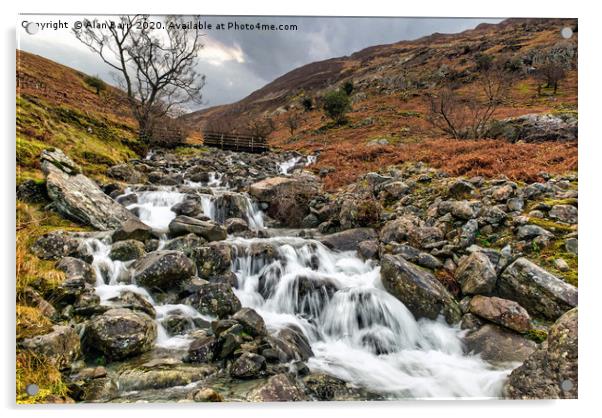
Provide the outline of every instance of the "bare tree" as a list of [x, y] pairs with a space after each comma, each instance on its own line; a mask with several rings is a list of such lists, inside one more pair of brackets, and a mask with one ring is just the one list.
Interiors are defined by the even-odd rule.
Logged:
[[247, 125], [247, 129], [252, 136], [257, 137], [262, 137], [264, 138], [271, 134], [276, 128], [276, 125], [273, 119], [269, 117], [263, 117], [265, 118], [252, 119], [248, 121]]
[[287, 112], [287, 116], [285, 120], [285, 123], [288, 128], [291, 135], [293, 137], [294, 133], [299, 127], [302, 121], [302, 117], [301, 117], [300, 113], [295, 110], [290, 110], [292, 111]]
[[481, 138], [486, 132], [488, 126], [497, 109], [507, 98], [515, 76], [512, 72], [505, 70], [505, 59], [501, 58], [497, 61], [478, 66], [478, 77], [475, 83], [474, 89], [461, 93], [456, 83], [446, 83], [436, 92], [427, 96], [427, 103], [429, 111], [428, 120], [432, 125], [455, 138]]
[[130, 106], [139, 126], [139, 136], [146, 144], [152, 139], [153, 129], [158, 122], [167, 116], [171, 116], [185, 104], [190, 102], [201, 103], [201, 92], [206, 78], [195, 69], [198, 52], [203, 46], [201, 42], [202, 35], [198, 29], [182, 30], [183, 26], [186, 22], [185, 17], [167, 16], [164, 20], [149, 21], [149, 15], [136, 15], [134, 16], [121, 16], [117, 23], [84, 20], [81, 28], [72, 30], [76, 38], [101, 57], [104, 62], [117, 72], [119, 82], [127, 93]]

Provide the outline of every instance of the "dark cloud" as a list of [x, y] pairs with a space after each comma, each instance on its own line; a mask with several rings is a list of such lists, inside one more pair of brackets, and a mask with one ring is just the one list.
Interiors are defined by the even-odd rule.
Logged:
[[[495, 23], [501, 19], [457, 18], [372, 18], [302, 17], [247, 17], [210, 16], [200, 18], [214, 26], [220, 23], [236, 22], [240, 24], [279, 24], [297, 25], [296, 31], [225, 30], [207, 30], [205, 46], [199, 61], [199, 70], [206, 75], [207, 82], [204, 93], [204, 107], [233, 102], [240, 99], [274, 79], [297, 67], [315, 61], [347, 55], [370, 46], [418, 38], [435, 32], [453, 33], [472, 28], [483, 22]], [[107, 80], [112, 80], [109, 69], [95, 56], [76, 41], [69, 32], [43, 36], [39, 34], [32, 36], [23, 34], [20, 38], [20, 47], [28, 51], [39, 54], [87, 73], [96, 74]]]

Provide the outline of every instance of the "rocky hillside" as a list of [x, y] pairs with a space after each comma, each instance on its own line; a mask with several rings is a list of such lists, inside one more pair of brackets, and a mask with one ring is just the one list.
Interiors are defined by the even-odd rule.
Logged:
[[[496, 112], [495, 119], [499, 120], [531, 114], [549, 115], [553, 118], [576, 118], [577, 100], [577, 28], [575, 20], [546, 19], [510, 19], [496, 25], [485, 24], [458, 34], [435, 34], [415, 40], [371, 47], [347, 56], [309, 64], [289, 72], [236, 103], [204, 110], [185, 116], [201, 128], [247, 130], [249, 123], [266, 118], [273, 119], [276, 130], [268, 136], [273, 147], [313, 154], [320, 152], [323, 158], [316, 168], [331, 170], [324, 175], [327, 186], [333, 188], [354, 181], [358, 175], [386, 163], [398, 163], [402, 157], [408, 161], [420, 161], [423, 155], [435, 154], [442, 145], [436, 140], [444, 135], [428, 123], [425, 96], [432, 92], [438, 81], [452, 75], [463, 91], [478, 91], [476, 63], [479, 56], [507, 56], [519, 75], [513, 83], [509, 97]], [[516, 180], [534, 180], [541, 170], [557, 173], [576, 168], [576, 147], [533, 145], [529, 151], [517, 153], [509, 146], [499, 153], [507, 156], [503, 164], [494, 168], [479, 144], [454, 143], [445, 145], [446, 153], [429, 161], [453, 174], [490, 175], [505, 174]], [[541, 83], [532, 71], [535, 57], [550, 49], [565, 51], [573, 64], [554, 95], [551, 89], [537, 90]], [[344, 126], [332, 127], [321, 108], [321, 101], [324, 94], [349, 82], [353, 84], [352, 109]], [[560, 30], [567, 25], [575, 30], [573, 37], [567, 41], [560, 36]], [[291, 135], [287, 121], [294, 113], [299, 125]], [[535, 122], [522, 125], [533, 126], [532, 130], [550, 130], [548, 125]], [[366, 144], [392, 146], [375, 152], [364, 148]], [[500, 139], [517, 141], [512, 133], [505, 131], [499, 134]], [[311, 99], [314, 107], [308, 111], [302, 105], [303, 99]], [[573, 123], [574, 131], [568, 137], [576, 140], [576, 119]], [[565, 136], [555, 131], [550, 134], [555, 138]], [[464, 155], [468, 150], [473, 154], [469, 160]]]

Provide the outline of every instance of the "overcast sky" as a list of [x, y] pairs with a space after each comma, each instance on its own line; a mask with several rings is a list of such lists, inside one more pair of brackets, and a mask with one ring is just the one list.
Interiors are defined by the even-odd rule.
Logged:
[[[369, 46], [414, 39], [437, 32], [442, 33], [454, 33], [473, 28], [483, 22], [496, 23], [502, 19], [430, 18], [348, 18], [326, 17], [244, 17], [212, 16], [199, 19], [213, 25], [212, 29], [204, 31], [204, 47], [199, 57], [199, 71], [207, 76], [204, 91], [204, 107], [234, 102], [241, 99], [269, 82], [295, 68], [311, 62], [347, 55]], [[48, 58], [91, 75], [97, 75], [114, 85], [114, 80], [109, 67], [83, 45], [76, 40], [69, 29], [44, 29], [31, 36], [20, 26], [17, 31], [19, 48]], [[297, 31], [216, 30], [216, 25], [235, 21], [242, 24], [279, 24], [297, 25]], [[74, 22], [85, 16], [38, 16], [20, 16], [22, 21], [56, 23], [67, 22], [71, 28]]]

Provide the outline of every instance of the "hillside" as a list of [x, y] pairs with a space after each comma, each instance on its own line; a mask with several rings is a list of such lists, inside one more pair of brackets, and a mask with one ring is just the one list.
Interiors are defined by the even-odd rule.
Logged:
[[107, 168], [137, 155], [138, 144], [136, 134], [136, 124], [130, 113], [125, 95], [122, 91], [109, 85], [97, 95], [95, 88], [86, 83], [87, 75], [42, 57], [22, 51], [17, 51], [17, 116], [16, 121], [17, 137], [16, 146], [17, 182], [27, 179], [41, 179], [42, 175], [37, 162], [42, 149], [53, 146], [61, 148], [70, 153], [88, 175], [101, 176]]
[[[457, 34], [434, 34], [420, 39], [370, 47], [346, 57], [335, 58], [302, 66], [280, 77], [236, 103], [210, 108], [185, 116], [201, 130], [207, 126], [244, 131], [250, 121], [271, 118], [277, 128], [268, 136], [272, 147], [322, 155], [314, 169], [330, 171], [325, 180], [328, 187], [336, 187], [354, 180], [361, 173], [382, 165], [422, 159], [455, 175], [507, 175], [515, 179], [534, 180], [541, 171], [557, 173], [576, 168], [576, 146], [563, 144], [527, 144], [509, 147], [504, 143], [477, 144], [473, 142], [449, 141], [442, 145], [437, 140], [443, 136], [427, 122], [425, 95], [431, 93], [438, 78], [453, 71], [465, 92], [475, 89], [475, 62], [480, 55], [506, 56], [518, 59], [524, 70], [512, 86], [509, 98], [496, 112], [495, 118], [500, 119], [528, 114], [567, 113], [577, 114], [577, 85], [576, 52], [573, 65], [556, 94], [545, 88], [537, 95], [539, 81], [528, 70], [537, 52], [560, 45], [576, 51], [577, 33], [568, 41], [560, 37], [560, 30], [567, 26], [576, 28], [576, 20], [546, 19], [510, 19], [495, 25], [483, 24], [474, 29]], [[321, 97], [328, 91], [341, 86], [350, 81], [354, 87], [351, 97], [353, 105], [346, 126], [331, 127], [319, 106]], [[291, 135], [286, 122], [290, 112], [302, 112], [298, 129]], [[481, 151], [492, 147], [496, 148], [495, 154], [507, 158], [498, 164]], [[312, 110], [304, 112], [300, 101], [308, 97], [315, 103]], [[365, 148], [366, 144], [384, 138], [389, 145]]]

